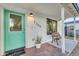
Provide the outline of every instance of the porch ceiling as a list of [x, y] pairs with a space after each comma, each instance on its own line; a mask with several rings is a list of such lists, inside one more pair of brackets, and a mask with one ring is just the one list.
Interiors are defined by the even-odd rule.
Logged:
[[64, 6], [67, 10], [69, 10], [70, 13], [75, 16], [79, 16], [79, 14], [72, 3], [63, 3], [60, 5]]
[[[70, 9], [67, 8], [69, 8], [67, 4], [63, 4], [55, 3], [8, 3], [4, 4], [1, 5], [3, 5], [7, 6], [5, 5], [11, 6], [18, 7], [16, 8], [21, 8], [35, 12], [41, 14], [39, 15], [43, 15], [47, 18], [56, 19], [54, 20], [59, 20], [61, 16], [61, 7], [63, 6], [68, 10], [65, 10], [65, 15], [66, 19], [68, 17], [70, 17], [74, 14], [76, 13], [74, 13], [73, 14], [73, 10], [72, 12], [70, 11], [74, 8]], [[75, 9], [74, 11], [75, 12], [77, 11]], [[67, 6], [66, 7], [66, 5], [67, 5]]]

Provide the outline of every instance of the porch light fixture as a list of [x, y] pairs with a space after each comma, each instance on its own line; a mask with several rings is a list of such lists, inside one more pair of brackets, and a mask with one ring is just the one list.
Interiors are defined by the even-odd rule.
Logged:
[[33, 16], [33, 13], [30, 13], [30, 16]]
[[31, 22], [35, 23], [34, 22], [34, 18], [33, 13], [29, 13], [28, 17], [28, 21]]

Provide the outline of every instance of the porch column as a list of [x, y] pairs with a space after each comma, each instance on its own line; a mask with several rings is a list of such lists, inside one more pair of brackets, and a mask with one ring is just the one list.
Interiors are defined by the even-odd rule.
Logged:
[[76, 23], [75, 19], [76, 17], [74, 15], [74, 41], [78, 41], [76, 39]]
[[62, 38], [61, 42], [62, 44], [62, 53], [65, 53], [65, 37], [64, 26], [64, 7], [62, 7], [61, 10], [61, 15], [62, 27], [62, 34], [61, 32]]

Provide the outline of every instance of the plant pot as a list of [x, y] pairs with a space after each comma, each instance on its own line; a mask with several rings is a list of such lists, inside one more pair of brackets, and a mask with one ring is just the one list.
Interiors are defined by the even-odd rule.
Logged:
[[36, 44], [36, 48], [41, 48], [41, 44]]

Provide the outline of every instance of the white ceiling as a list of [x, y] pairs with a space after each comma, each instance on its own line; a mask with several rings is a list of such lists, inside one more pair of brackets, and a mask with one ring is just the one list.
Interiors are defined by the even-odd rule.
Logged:
[[[28, 10], [36, 12], [42, 15], [46, 16], [46, 18], [59, 19], [60, 19], [61, 15], [61, 9], [62, 5], [58, 3], [9, 3], [4, 5], [7, 5], [12, 6], [25, 9]], [[68, 17], [72, 16], [71, 15], [66, 9], [65, 14], [65, 16]]]

